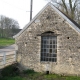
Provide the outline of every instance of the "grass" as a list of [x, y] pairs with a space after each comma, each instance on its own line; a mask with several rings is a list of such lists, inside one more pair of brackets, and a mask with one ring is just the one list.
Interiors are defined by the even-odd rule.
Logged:
[[22, 72], [20, 72], [17, 70], [16, 69], [12, 64], [11, 66], [9, 66], [3, 69], [2, 72], [1, 72], [3, 77], [0, 78], [0, 80], [80, 80], [80, 77], [76, 76], [62, 76], [55, 74], [49, 74], [49, 75], [42, 73], [36, 72], [33, 70], [26, 70]]
[[0, 80], [25, 80], [25, 78], [22, 78], [18, 76], [14, 77], [8, 77], [0, 78]]
[[0, 38], [0, 48], [3, 47], [8, 46], [15, 43], [15, 40], [10, 38]]

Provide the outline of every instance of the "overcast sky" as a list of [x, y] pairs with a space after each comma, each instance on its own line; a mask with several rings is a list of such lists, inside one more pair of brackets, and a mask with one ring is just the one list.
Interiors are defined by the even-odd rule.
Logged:
[[[30, 0], [0, 0], [0, 15], [4, 15], [4, 16], [12, 18], [18, 21], [19, 24], [21, 29], [28, 23], [30, 19], [28, 18], [30, 18], [29, 14], [30, 16], [29, 10], [30, 12]], [[33, 17], [45, 6], [48, 2], [45, 0], [33, 0]]]

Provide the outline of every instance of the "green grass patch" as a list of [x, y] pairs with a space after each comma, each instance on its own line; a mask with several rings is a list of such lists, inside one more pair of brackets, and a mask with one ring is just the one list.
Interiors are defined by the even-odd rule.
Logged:
[[48, 75], [44, 75], [45, 78], [50, 79], [56, 78], [60, 78], [60, 76], [55, 74], [50, 74]]
[[0, 80], [24, 80], [26, 79], [19, 76], [15, 76], [17, 77], [8, 77], [0, 78]]
[[0, 38], [0, 47], [2, 47], [10, 45], [15, 43], [15, 40], [10, 38]]
[[76, 76], [68, 76], [67, 75], [66, 80], [80, 80], [80, 77]]

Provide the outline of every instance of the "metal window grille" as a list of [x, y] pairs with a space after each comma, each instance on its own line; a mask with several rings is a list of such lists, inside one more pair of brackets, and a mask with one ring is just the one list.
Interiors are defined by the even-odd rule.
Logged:
[[53, 62], [57, 62], [57, 37], [55, 36], [42, 36], [41, 39], [41, 61], [48, 61]]

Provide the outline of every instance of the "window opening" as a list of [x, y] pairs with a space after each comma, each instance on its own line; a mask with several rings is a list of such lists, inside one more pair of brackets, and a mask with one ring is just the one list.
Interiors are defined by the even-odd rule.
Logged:
[[46, 61], [57, 62], [57, 37], [55, 36], [42, 36], [41, 39], [41, 61]]

